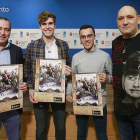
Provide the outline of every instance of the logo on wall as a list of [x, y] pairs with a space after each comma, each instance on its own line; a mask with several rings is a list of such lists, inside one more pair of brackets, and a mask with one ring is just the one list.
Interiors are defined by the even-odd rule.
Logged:
[[70, 32], [69, 35], [72, 36], [72, 32]]
[[106, 36], [108, 39], [109, 35], [109, 32], [107, 30], [106, 32]]
[[63, 37], [66, 37], [66, 31], [63, 32]]
[[77, 45], [77, 40], [74, 40], [74, 45]]
[[104, 40], [103, 41], [102, 39], [101, 44], [104, 44]]
[[26, 36], [29, 36], [29, 32], [26, 32]]
[[34, 40], [31, 40], [32, 43]]
[[115, 36], [115, 32], [112, 32], [112, 36]]
[[15, 44], [18, 45], [18, 40], [17, 41], [16, 39]]
[[9, 8], [2, 7], [1, 9], [0, 7], [0, 12], [9, 12]]
[[10, 43], [12, 43], [12, 40], [9, 40]]
[[95, 45], [98, 45], [98, 40], [95, 40]]
[[22, 39], [23, 35], [23, 31], [20, 31], [20, 36]]

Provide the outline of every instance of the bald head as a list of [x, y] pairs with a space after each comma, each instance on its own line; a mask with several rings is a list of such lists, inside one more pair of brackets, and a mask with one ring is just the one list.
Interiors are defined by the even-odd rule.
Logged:
[[117, 22], [118, 27], [124, 38], [131, 38], [137, 35], [138, 33], [138, 25], [140, 22], [140, 15], [139, 17], [135, 9], [136, 8], [134, 8], [131, 6], [125, 6], [123, 7], [118, 11]]
[[118, 12], [119, 15], [119, 12], [125, 10], [126, 9], [130, 10], [130, 9], [135, 12], [135, 13], [137, 17], [138, 13], [134, 7], [130, 6], [123, 6]]

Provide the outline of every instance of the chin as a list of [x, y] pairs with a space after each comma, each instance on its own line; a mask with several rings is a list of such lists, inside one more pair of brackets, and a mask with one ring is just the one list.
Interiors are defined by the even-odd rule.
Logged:
[[140, 97], [140, 95], [136, 93], [135, 95], [133, 94], [128, 94], [134, 99], [136, 99]]
[[124, 30], [123, 29], [122, 34], [126, 35], [131, 33], [133, 31], [128, 30]]

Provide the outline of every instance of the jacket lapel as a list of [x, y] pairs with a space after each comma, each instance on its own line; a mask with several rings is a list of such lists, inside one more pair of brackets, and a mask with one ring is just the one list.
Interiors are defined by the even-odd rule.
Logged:
[[10, 43], [10, 48], [11, 46], [10, 51], [11, 64], [15, 64], [16, 62], [16, 54], [14, 50], [14, 49]]

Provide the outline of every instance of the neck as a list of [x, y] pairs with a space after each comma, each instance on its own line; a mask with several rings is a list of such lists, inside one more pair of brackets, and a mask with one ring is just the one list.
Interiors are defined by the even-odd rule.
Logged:
[[127, 39], [132, 38], [136, 36], [138, 36], [136, 35], [140, 32], [139, 31], [138, 29], [134, 34], [130, 34], [126, 35], [128, 34], [122, 36], [124, 37], [122, 38]]
[[47, 37], [43, 36], [43, 39], [45, 43], [50, 44], [53, 42], [54, 38], [54, 36], [53, 36], [49, 38], [45, 38]]
[[87, 49], [85, 49], [89, 52], [93, 51], [95, 48], [94, 44], [91, 48]]

